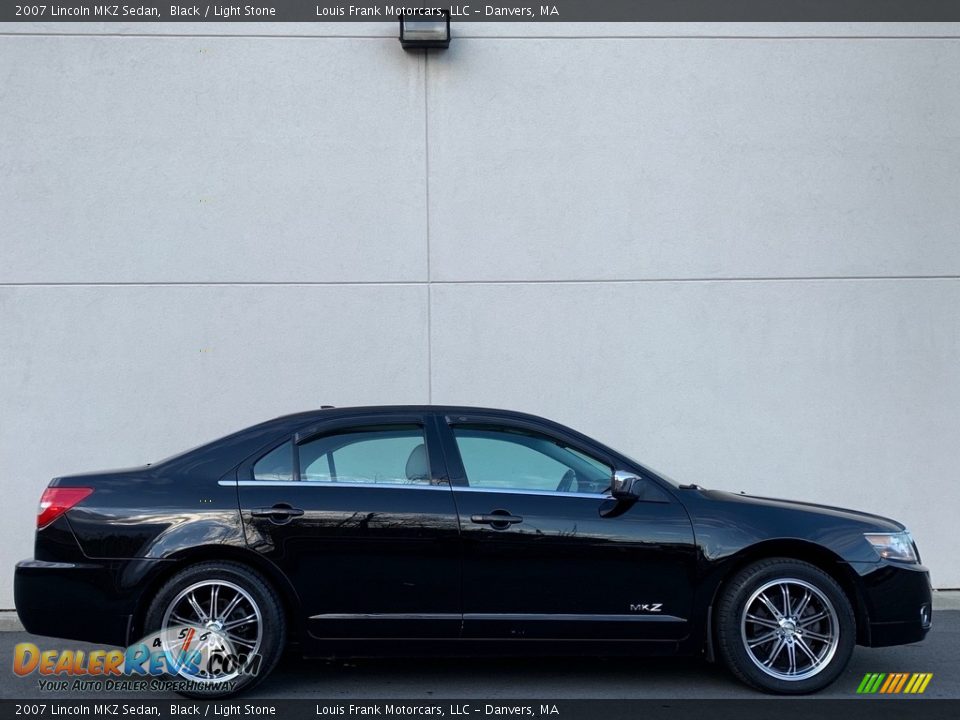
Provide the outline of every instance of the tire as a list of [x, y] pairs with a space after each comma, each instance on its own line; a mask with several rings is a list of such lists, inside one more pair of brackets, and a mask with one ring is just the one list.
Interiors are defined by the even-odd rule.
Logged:
[[849, 600], [836, 581], [817, 567], [802, 561], [785, 558], [771, 558], [751, 564], [736, 574], [722, 592], [716, 612], [716, 623], [719, 654], [734, 675], [747, 684], [761, 691], [778, 694], [803, 694], [817, 692], [836, 680], [848, 663], [855, 645], [856, 631], [855, 617]]
[[[147, 610], [144, 626], [147, 634], [158, 633], [175, 643], [185, 627], [197, 627], [191, 637], [202, 639], [204, 630], [212, 630], [210, 634], [226, 643], [227, 651], [235, 656], [242, 654], [259, 655], [259, 663], [254, 672], [222, 670], [219, 675], [202, 676], [186, 671], [168, 678], [177, 681], [189, 680], [188, 688], [174, 690], [184, 697], [204, 699], [224, 698], [252, 688], [272, 671], [282, 654], [286, 643], [286, 626], [281, 601], [273, 587], [258, 573], [239, 563], [227, 561], [208, 561], [189, 566], [174, 575], [158, 592]], [[191, 594], [199, 609], [199, 615], [191, 603]], [[210, 608], [215, 607], [217, 615], [211, 618]]]

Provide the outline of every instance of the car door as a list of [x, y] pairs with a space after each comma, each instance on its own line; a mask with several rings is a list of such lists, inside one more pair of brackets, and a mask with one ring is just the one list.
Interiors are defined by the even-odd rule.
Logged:
[[279, 567], [298, 592], [308, 632], [316, 638], [458, 637], [460, 629], [460, 569], [458, 520], [437, 437], [420, 414], [344, 418], [306, 429], [265, 449], [238, 470], [238, 494], [247, 543]]
[[483, 415], [438, 417], [459, 515], [463, 548], [463, 587], [464, 637], [670, 640], [687, 636], [695, 568], [695, 554], [691, 523], [684, 507], [661, 485], [652, 485], [646, 501], [619, 502], [606, 493], [617, 462], [600, 449], [584, 444], [582, 437], [550, 426]]

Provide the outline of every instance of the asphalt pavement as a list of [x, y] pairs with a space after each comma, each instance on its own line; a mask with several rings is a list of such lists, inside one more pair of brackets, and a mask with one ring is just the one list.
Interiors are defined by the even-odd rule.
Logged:
[[[757, 698], [767, 697], [740, 684], [723, 667], [692, 659], [563, 658], [511, 659], [404, 659], [341, 661], [303, 660], [289, 655], [259, 687], [242, 697], [249, 699], [300, 698], [314, 700], [338, 700], [399, 698], [427, 700], [520, 698], [583, 699], [639, 698], [654, 699]], [[960, 640], [960, 610], [935, 611], [933, 628], [925, 641], [914, 645], [874, 649], [858, 647], [843, 677], [813, 698], [856, 698], [856, 689], [866, 673], [915, 672], [934, 673], [924, 695], [902, 696], [904, 700], [917, 701], [933, 698], [960, 699], [960, 662], [956, 659]], [[41, 648], [95, 649], [101, 646], [42, 638], [22, 632], [0, 632], [0, 699], [103, 699], [106, 694], [90, 692], [40, 692], [36, 674], [21, 679], [12, 672], [13, 647], [20, 642], [34, 642]], [[172, 694], [137, 693], [137, 700], [175, 698]], [[119, 701], [125, 695], [116, 692], [109, 696]]]

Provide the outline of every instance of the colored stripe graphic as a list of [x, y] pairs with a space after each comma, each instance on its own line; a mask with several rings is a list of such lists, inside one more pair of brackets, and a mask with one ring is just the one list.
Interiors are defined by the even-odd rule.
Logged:
[[881, 693], [888, 693], [891, 686], [899, 679], [899, 674], [893, 673], [888, 676], [886, 680], [883, 684], [879, 691]]
[[900, 679], [895, 689], [892, 691], [896, 693], [902, 692], [901, 691], [906, 682], [908, 677], [908, 673], [901, 673]]
[[876, 692], [885, 676], [883, 673], [867, 673], [858, 688], [857, 693], [862, 694], [871, 694]]
[[933, 677], [933, 673], [868, 673], [864, 676], [856, 690], [857, 694], [897, 694], [901, 693], [908, 694], [923, 694]]

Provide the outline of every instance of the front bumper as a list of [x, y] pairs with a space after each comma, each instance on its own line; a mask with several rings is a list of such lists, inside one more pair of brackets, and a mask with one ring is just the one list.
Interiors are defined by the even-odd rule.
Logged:
[[51, 562], [30, 559], [19, 562], [16, 566], [14, 580], [14, 597], [18, 616], [25, 629], [33, 634], [112, 645], [124, 646], [128, 644], [133, 616], [140, 593], [130, 585], [131, 573], [142, 576], [143, 564], [159, 561], [120, 561]]
[[910, 565], [886, 561], [875, 563], [850, 563], [857, 575], [867, 623], [860, 636], [861, 643], [873, 647], [880, 647], [918, 642], [924, 639], [931, 627], [932, 617], [932, 591], [928, 569], [921, 565]]

